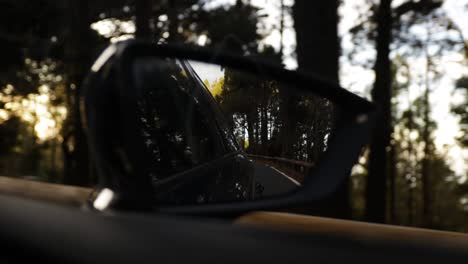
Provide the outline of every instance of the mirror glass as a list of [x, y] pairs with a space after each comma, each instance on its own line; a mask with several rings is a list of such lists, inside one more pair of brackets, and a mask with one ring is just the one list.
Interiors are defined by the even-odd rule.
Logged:
[[308, 92], [302, 92], [295, 86], [282, 82], [280, 78], [272, 78], [263, 75], [261, 69], [253, 73], [213, 64], [169, 58], [143, 57], [134, 59], [132, 67], [132, 81], [137, 93], [137, 113], [145, 149], [146, 175], [151, 178], [154, 192], [154, 203], [160, 205], [184, 205], [255, 200], [286, 194], [300, 188], [308, 174], [320, 160], [333, 134], [339, 114], [339, 108], [330, 101]]

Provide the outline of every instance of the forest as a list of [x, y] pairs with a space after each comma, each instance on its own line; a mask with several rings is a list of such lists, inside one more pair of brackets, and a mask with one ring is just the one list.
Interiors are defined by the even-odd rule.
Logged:
[[[0, 0], [0, 175], [88, 187], [96, 182], [81, 121], [79, 101], [81, 85], [93, 61], [108, 44], [131, 38], [160, 43], [196, 45], [255, 58], [313, 74], [327, 80], [339, 83], [346, 89], [368, 98], [379, 107], [380, 115], [376, 122], [370, 141], [347, 179], [331, 197], [311, 207], [310, 213], [340, 218], [464, 232], [468, 232], [468, 44], [466, 17], [468, 13], [468, 1], [438, 0], [332, 0], [328, 1], [282, 0], [255, 1], [251, 0], [103, 0], [99, 1], [79, 0]], [[256, 80], [233, 71], [226, 71], [224, 77], [206, 84], [224, 111], [232, 117], [230, 124], [243, 148], [251, 155], [275, 156], [314, 164], [325, 151], [336, 121], [341, 115], [340, 108], [329, 101], [312, 95], [294, 93], [274, 82]]]

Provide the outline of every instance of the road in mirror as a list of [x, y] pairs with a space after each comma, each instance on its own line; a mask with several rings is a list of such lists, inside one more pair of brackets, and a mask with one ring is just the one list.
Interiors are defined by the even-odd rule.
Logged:
[[133, 69], [133, 78], [138, 95], [138, 113], [145, 147], [146, 173], [153, 183], [155, 205], [184, 205], [255, 200], [287, 194], [301, 187], [308, 174], [318, 163], [332, 136], [338, 115], [338, 108], [332, 102], [311, 93], [305, 93], [272, 78], [263, 77], [260, 72], [252, 74], [229, 68], [200, 62], [148, 57], [136, 59]]

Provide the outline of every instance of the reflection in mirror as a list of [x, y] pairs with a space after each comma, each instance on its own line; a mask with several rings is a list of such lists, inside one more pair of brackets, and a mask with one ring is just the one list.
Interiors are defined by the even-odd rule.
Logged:
[[262, 77], [261, 72], [254, 75], [233, 69], [199, 62], [151, 57], [135, 59], [133, 67], [133, 79], [137, 92], [139, 122], [145, 149], [146, 174], [153, 183], [155, 205], [181, 205], [256, 200], [288, 193], [300, 187], [309, 171], [313, 169], [326, 149], [337, 119], [337, 107], [327, 100], [308, 93], [302, 93], [290, 86], [271, 78]]

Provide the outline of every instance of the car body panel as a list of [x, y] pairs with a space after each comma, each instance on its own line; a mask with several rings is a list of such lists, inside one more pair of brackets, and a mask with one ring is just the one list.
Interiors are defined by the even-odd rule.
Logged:
[[36, 201], [21, 199], [0, 195], [0, 206], [2, 213], [0, 220], [0, 241], [3, 251], [1, 258], [14, 263], [33, 259], [35, 263], [150, 263], [237, 263], [302, 263], [306, 262], [325, 263], [464, 263], [468, 257], [468, 251], [464, 248], [455, 247], [446, 243], [412, 243], [404, 240], [370, 239], [358, 236], [348, 237], [335, 232], [322, 233], [300, 232], [293, 232], [266, 227], [262, 228], [232, 225], [228, 222], [203, 218], [127, 213], [98, 214]]
[[86, 203], [93, 193], [93, 189], [89, 188], [43, 182], [14, 178], [0, 176], [0, 194], [5, 195], [9, 195], [32, 199], [40, 201], [44, 201], [53, 203], [75, 207], [80, 207], [86, 204]]
[[420, 244], [438, 244], [442, 246], [453, 247], [468, 250], [468, 235], [461, 233], [441, 231], [427, 229], [361, 222], [303, 215], [286, 213], [272, 212], [253, 212], [240, 217], [235, 220], [236, 225], [257, 227], [278, 230], [289, 231], [307, 234], [336, 235], [342, 237], [347, 237], [351, 239], [356, 239], [374, 241], [385, 241], [397, 243], [403, 241], [417, 245]]

